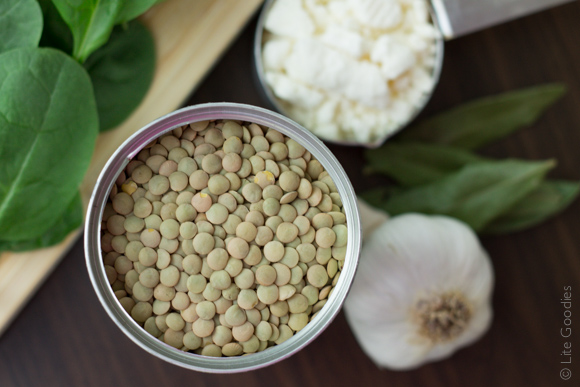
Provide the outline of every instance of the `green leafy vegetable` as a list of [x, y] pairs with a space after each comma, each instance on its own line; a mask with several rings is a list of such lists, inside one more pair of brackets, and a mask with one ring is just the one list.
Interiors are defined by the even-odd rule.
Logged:
[[98, 117], [90, 80], [84, 68], [62, 52], [47, 48], [13, 49], [0, 55], [0, 158], [3, 162], [0, 171], [0, 235], [3, 241], [29, 240], [42, 236], [71, 202], [76, 194], [90, 161], [98, 131]]
[[[108, 42], [92, 54], [84, 64], [92, 80], [99, 116], [101, 131], [109, 130], [117, 126], [133, 112], [145, 95], [151, 83], [155, 67], [155, 47], [153, 38], [147, 28], [136, 20], [124, 26], [114, 28]], [[72, 34], [50, 1], [42, 0], [41, 3], [46, 23], [41, 41], [42, 45], [56, 47], [69, 53], [72, 49]]]
[[147, 28], [137, 21], [133, 21], [125, 28], [115, 27], [108, 43], [93, 53], [84, 64], [90, 76], [93, 84], [99, 115], [101, 132], [115, 127], [125, 120], [139, 104], [145, 95], [151, 83], [155, 67], [155, 50], [153, 38]]
[[506, 135], [521, 127], [530, 125], [537, 120], [544, 111], [564, 94], [566, 88], [560, 84], [548, 84], [489, 97], [467, 103], [431, 118], [424, 120], [402, 132], [398, 138], [407, 141], [423, 141], [471, 149], [477, 148]]
[[43, 26], [43, 22], [41, 10], [38, 4], [35, 0], [2, 0], [0, 3], [0, 53], [14, 48], [27, 47], [37, 47], [41, 36]]
[[[153, 39], [147, 30], [138, 23], [126, 24], [159, 1], [151, 0], [3, 0], [0, 4], [0, 54], [0, 80], [0, 197], [0, 250], [19, 251], [45, 247], [59, 242], [82, 222], [82, 209], [78, 189], [90, 161], [98, 131], [100, 114], [104, 130], [116, 126], [127, 117], [143, 98], [151, 82], [155, 60]], [[71, 53], [77, 61], [86, 63], [86, 69], [63, 52]], [[113, 30], [114, 25], [123, 22], [125, 29]], [[35, 48], [39, 44], [47, 48]]]
[[468, 224], [476, 231], [482, 230], [486, 225], [509, 209], [539, 186], [546, 172], [556, 164], [552, 161], [540, 162], [527, 162], [511, 160], [506, 161], [484, 162], [467, 165], [457, 172], [451, 174], [433, 183], [412, 188], [395, 193], [385, 199], [375, 192], [362, 196], [370, 204], [380, 207], [392, 215], [413, 212], [448, 215], [462, 220]]
[[69, 54], [72, 53], [73, 47], [73, 39], [71, 31], [62, 18], [51, 0], [37, 0], [41, 7], [44, 20], [44, 25], [39, 45], [42, 47], [50, 47], [59, 49], [64, 52]]
[[154, 5], [165, 0], [124, 0], [120, 10], [115, 21], [115, 24], [120, 24], [125, 23], [132, 20], [140, 15], [145, 12]]
[[558, 213], [567, 207], [577, 197], [580, 190], [580, 183], [556, 180], [548, 180], [541, 183], [539, 187], [517, 203], [505, 213], [491, 222], [483, 231], [486, 233], [504, 233], [518, 231], [533, 226]]
[[432, 182], [458, 170], [468, 163], [484, 161], [484, 158], [466, 150], [441, 145], [418, 143], [388, 142], [379, 148], [365, 151], [365, 158], [367, 162], [367, 170], [374, 173], [382, 173], [388, 175], [404, 186], [414, 186]]
[[68, 207], [64, 210], [63, 214], [56, 219], [57, 221], [46, 233], [39, 237], [21, 241], [6, 241], [0, 240], [0, 251], [9, 251], [16, 252], [43, 248], [55, 245], [62, 241], [70, 233], [82, 225], [84, 212], [80, 195], [77, 193]]
[[72, 56], [80, 62], [84, 62], [90, 54], [100, 47], [105, 44], [110, 35], [123, 2], [118, 0], [52, 0], [58, 10], [62, 18], [69, 27], [72, 33], [74, 43]]

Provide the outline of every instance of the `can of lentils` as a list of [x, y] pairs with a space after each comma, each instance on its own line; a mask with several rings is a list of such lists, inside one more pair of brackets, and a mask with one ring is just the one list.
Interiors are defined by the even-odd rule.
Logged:
[[361, 231], [355, 193], [344, 170], [331, 152], [310, 132], [284, 116], [258, 107], [231, 103], [210, 103], [183, 108], [158, 119], [141, 129], [122, 144], [109, 160], [100, 175], [90, 200], [85, 230], [85, 251], [88, 270], [94, 289], [108, 314], [127, 336], [146, 351], [166, 361], [192, 370], [216, 373], [232, 373], [258, 369], [287, 358], [315, 339], [332, 321], [338, 313], [354, 278], [361, 245]]

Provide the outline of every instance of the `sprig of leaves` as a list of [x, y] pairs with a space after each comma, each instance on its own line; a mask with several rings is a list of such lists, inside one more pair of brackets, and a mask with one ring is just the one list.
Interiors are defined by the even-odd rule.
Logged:
[[[137, 21], [130, 21], [156, 2], [152, 0], [140, 1], [80, 0], [75, 2], [60, 0], [4, 0], [0, 7], [0, 250], [21, 251], [45, 247], [58, 243], [82, 223], [83, 209], [78, 189], [90, 162], [99, 130], [110, 129], [124, 120], [140, 102], [149, 87], [153, 74], [155, 60], [153, 39], [147, 29]], [[121, 22], [123, 26], [113, 27]]]
[[[481, 231], [488, 224], [509, 209], [539, 186], [546, 172], [554, 166], [555, 162], [527, 162], [514, 160], [483, 162], [467, 164], [457, 172], [448, 175], [431, 183], [403, 190], [391, 195], [387, 198], [381, 198], [379, 202], [368, 202], [372, 205], [379, 206], [392, 215], [396, 215], [409, 212], [419, 212], [429, 214], [442, 214], [457, 218], [467, 223], [476, 231]], [[363, 199], [369, 199], [363, 195]]]
[[73, 39], [73, 49], [72, 56], [82, 63], [96, 50], [107, 42], [112, 31], [115, 25], [125, 23], [133, 19], [150, 8], [160, 0], [86, 0], [82, 1], [58, 0], [52, 0], [64, 22], [68, 25], [72, 33]]
[[[160, 1], [132, 1], [124, 0], [114, 23], [124, 23], [112, 29], [108, 42], [93, 52], [83, 64], [89, 73], [93, 85], [98, 109], [101, 131], [107, 131], [117, 126], [128, 117], [143, 99], [152, 81], [155, 67], [155, 49], [153, 37], [149, 31], [137, 20], [129, 21], [133, 19], [138, 11], [146, 11], [152, 5]], [[45, 20], [45, 24], [40, 45], [45, 46], [56, 47], [66, 52], [73, 53], [73, 35], [57, 9], [50, 0], [42, 0], [41, 4]]]
[[476, 149], [503, 137], [520, 128], [531, 125], [540, 117], [542, 113], [565, 93], [566, 87], [561, 84], [548, 84], [509, 92], [469, 102], [420, 122], [403, 131], [398, 138], [399, 141], [408, 141], [434, 143], [468, 149]]
[[69, 27], [73, 36], [73, 51], [72, 56], [82, 63], [87, 59], [90, 54], [105, 43], [113, 29], [116, 16], [121, 8], [122, 2], [115, 0], [100, 0], [78, 1], [73, 2], [66, 0], [53, 0], [54, 4], [65, 22]]
[[580, 190], [580, 183], [575, 182], [546, 180], [545, 173], [555, 165], [553, 161], [537, 162], [518, 160], [496, 161], [473, 153], [469, 149], [484, 145], [536, 120], [544, 110], [556, 101], [566, 89], [560, 85], [545, 85], [486, 98], [460, 106], [414, 126], [394, 141], [390, 141], [380, 148], [366, 151], [367, 173], [380, 173], [388, 175], [401, 185], [400, 189], [382, 187], [362, 194], [363, 199], [393, 215], [406, 212], [419, 212], [453, 216], [466, 222], [476, 231], [484, 233], [504, 233], [525, 229], [541, 222], [566, 208], [577, 196]]
[[367, 164], [365, 169], [367, 173], [380, 173], [388, 175], [404, 186], [415, 186], [435, 181], [450, 173], [458, 170], [467, 164], [485, 160], [485, 158], [463, 149], [440, 145], [421, 143], [405, 143], [389, 141], [380, 148], [367, 151], [365, 157]]
[[522, 200], [518, 202], [512, 207], [485, 227], [484, 231], [487, 233], [506, 233], [521, 230], [535, 225], [540, 223], [551, 216], [560, 212], [570, 205], [578, 195], [580, 191], [580, 184], [576, 182], [572, 182], [560, 180], [547, 180], [542, 182], [539, 186]]

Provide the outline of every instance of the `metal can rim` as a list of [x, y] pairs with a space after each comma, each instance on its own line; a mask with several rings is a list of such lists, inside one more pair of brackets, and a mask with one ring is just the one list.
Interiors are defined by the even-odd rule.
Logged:
[[[197, 371], [216, 373], [230, 373], [254, 370], [273, 364], [290, 356], [306, 346], [318, 336], [332, 321], [338, 313], [350, 288], [357, 268], [361, 245], [362, 234], [355, 192], [344, 170], [332, 153], [316, 136], [290, 119], [277, 113], [255, 106], [233, 103], [208, 103], [187, 107], [170, 113], [150, 123], [135, 133], [122, 144], [110, 158], [100, 174], [90, 199], [86, 218], [84, 239], [86, 264], [91, 282], [103, 307], [119, 328], [134, 342], [148, 352], [172, 364]], [[228, 119], [254, 122], [277, 130], [301, 144], [319, 160], [334, 181], [342, 200], [347, 221], [348, 237], [346, 257], [340, 278], [326, 304], [315, 318], [303, 329], [286, 341], [261, 352], [245, 356], [222, 358], [209, 357], [188, 353], [174, 348], [151, 336], [128, 315], [117, 300], [107, 279], [101, 256], [100, 232], [103, 210], [112, 187], [118, 175], [143, 147], [155, 138], [180, 126], [194, 122], [213, 119]]]

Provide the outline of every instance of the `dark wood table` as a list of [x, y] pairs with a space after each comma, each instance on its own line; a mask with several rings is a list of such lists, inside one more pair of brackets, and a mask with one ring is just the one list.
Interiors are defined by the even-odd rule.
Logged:
[[[495, 317], [490, 331], [477, 343], [458, 352], [449, 359], [406, 372], [394, 372], [377, 368], [358, 346], [342, 313], [319, 338], [291, 358], [261, 370], [235, 375], [212, 375], [190, 371], [164, 362], [138, 348], [111, 321], [95, 296], [85, 268], [83, 244], [80, 239], [37, 294], [0, 339], [0, 386], [202, 386], [244, 386], [248, 385], [281, 386], [463, 386], [520, 385], [533, 386], [580, 385], [580, 202], [576, 202], [564, 213], [538, 227], [506, 236], [487, 237], [482, 240], [493, 260], [496, 276], [493, 302]], [[484, 153], [492, 156], [537, 159], [557, 158], [560, 165], [551, 173], [553, 177], [580, 180], [580, 1], [549, 10], [447, 43], [442, 78], [424, 116], [470, 99], [522, 87], [556, 81], [565, 83], [569, 88], [567, 95], [544, 115], [538, 123], [487, 148]], [[263, 105], [251, 77], [253, 20], [188, 102], [229, 101]], [[361, 191], [373, 182], [361, 175], [362, 149], [331, 146], [352, 180], [356, 190]], [[565, 339], [559, 334], [564, 326], [564, 310], [560, 303], [565, 286], [572, 286], [572, 337]], [[564, 382], [560, 376], [563, 345], [566, 340], [572, 343], [571, 380]]]

